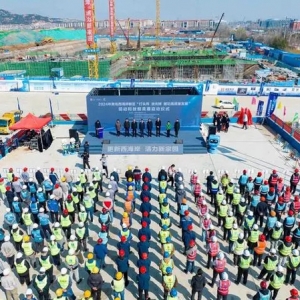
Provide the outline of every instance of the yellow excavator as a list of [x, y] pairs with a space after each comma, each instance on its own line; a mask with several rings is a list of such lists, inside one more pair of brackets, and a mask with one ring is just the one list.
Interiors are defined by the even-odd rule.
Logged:
[[37, 42], [35, 43], [37, 47], [38, 46], [43, 46], [47, 44], [52, 44], [54, 41], [54, 39], [50, 37], [46, 37], [44, 38], [43, 38], [41, 42]]

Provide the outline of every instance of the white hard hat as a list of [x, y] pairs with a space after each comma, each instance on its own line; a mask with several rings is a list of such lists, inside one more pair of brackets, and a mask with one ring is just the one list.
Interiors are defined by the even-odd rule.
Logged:
[[254, 224], [253, 227], [254, 230], [258, 230], [258, 225], [256, 224]]
[[229, 217], [233, 216], [233, 212], [232, 211], [228, 211], [228, 215]]
[[197, 174], [197, 170], [193, 170], [193, 173], [196, 174]]
[[222, 192], [221, 188], [218, 192], [219, 194], [223, 194], [223, 190]]
[[181, 168], [178, 168], [178, 172], [181, 172]]
[[55, 222], [54, 227], [56, 228], [60, 227], [60, 223], [59, 222]]
[[245, 201], [245, 198], [242, 197], [240, 201], [242, 203], [246, 202]]
[[39, 210], [40, 213], [43, 213], [45, 211], [43, 207], [42, 206]]
[[42, 168], [38, 167], [37, 166], [37, 170], [40, 170]]
[[45, 253], [49, 251], [48, 247], [44, 247], [42, 250], [42, 252], [46, 252]]
[[70, 241], [75, 241], [76, 237], [73, 235], [70, 236]]
[[197, 180], [196, 183], [199, 184], [200, 184], [200, 180]]
[[225, 258], [224, 257], [224, 253], [223, 252], [219, 252], [218, 254], [218, 258], [221, 259]]
[[17, 259], [21, 258], [23, 255], [21, 252], [18, 252], [16, 256]]
[[77, 182], [81, 180], [80, 179], [78, 176], [76, 179]]
[[221, 204], [224, 205], [226, 205], [226, 200], [222, 200]]
[[29, 182], [33, 182], [33, 178], [29, 178]]
[[212, 236], [211, 240], [213, 241], [211, 242], [216, 242], [217, 241], [217, 237], [216, 236]]
[[84, 169], [81, 169], [80, 172], [83, 173], [84, 173]]
[[8, 235], [7, 234], [4, 238], [5, 243], [6, 242], [10, 241], [10, 236]]
[[19, 199], [16, 195], [13, 199], [13, 201], [18, 201]]
[[163, 166], [162, 165], [161, 170], [165, 170], [165, 166]]
[[179, 185], [179, 189], [184, 189], [184, 187], [181, 183], [181, 185]]
[[84, 223], [83, 222], [79, 222], [78, 226], [79, 224], [79, 227], [84, 227]]
[[282, 225], [282, 223], [278, 221], [276, 223], [276, 227], [281, 227]]
[[50, 199], [55, 199], [55, 196], [54, 195], [50, 195]]
[[66, 275], [68, 271], [67, 270], [66, 268], [62, 268], [61, 271], [61, 275]]
[[212, 224], [210, 224], [209, 227], [210, 230], [213, 230], [214, 229], [214, 225]]
[[23, 210], [24, 213], [28, 213], [29, 211], [29, 210], [26, 206]]
[[208, 219], [210, 219], [210, 215], [208, 214], [207, 214], [204, 216]]
[[95, 171], [99, 171], [99, 167], [95, 167]]
[[46, 273], [46, 269], [43, 267], [41, 267], [39, 271], [39, 273]]
[[110, 193], [108, 192], [106, 192], [105, 196], [108, 197], [110, 196]]
[[204, 199], [202, 203], [204, 205], [206, 205], [206, 201]]
[[23, 184], [22, 189], [27, 189], [27, 187], [28, 186], [24, 185]]
[[250, 255], [250, 252], [248, 250], [244, 250], [244, 251], [243, 255], [247, 257], [251, 256]]
[[12, 229], [17, 229], [18, 227], [18, 223], [17, 225], [16, 223], [12, 225]]
[[49, 177], [47, 176], [43, 179], [45, 180], [49, 180]]
[[272, 254], [276, 254], [276, 250], [277, 249], [273, 248], [271, 249], [270, 250], [271, 255]]
[[111, 189], [112, 187], [112, 185], [110, 183], [108, 186], [108, 189]]
[[277, 270], [277, 272], [283, 272], [283, 267], [280, 265], [278, 265]]
[[91, 183], [90, 182], [89, 187], [93, 187], [92, 188], [95, 186], [93, 185], [95, 184]]
[[44, 190], [41, 188], [42, 187], [38, 188], [38, 192], [42, 192]]
[[110, 180], [114, 180], [114, 176], [112, 176], [111, 175]]
[[239, 233], [238, 239], [239, 238], [240, 239], [244, 239], [244, 233]]
[[179, 178], [178, 176], [178, 180], [181, 181], [184, 179], [180, 176]]
[[123, 227], [124, 229], [128, 227], [127, 226], [124, 222], [122, 225], [122, 229]]
[[11, 210], [10, 208], [6, 208], [6, 212], [8, 213], [12, 211]]
[[116, 172], [117, 171], [116, 168], [113, 168], [113, 171]]
[[73, 249], [69, 249], [68, 254], [69, 255], [74, 255], [75, 254], [75, 250]]
[[26, 296], [29, 295], [33, 295], [33, 293], [32, 289], [28, 288], [30, 289], [27, 289], [25, 294]]
[[233, 225], [234, 230], [235, 229], [239, 228], [238, 227], [238, 226], [235, 222]]
[[237, 188], [235, 191], [235, 193], [239, 194], [240, 193], [240, 189]]
[[292, 255], [295, 256], [299, 256], [299, 251], [296, 249], [295, 248], [292, 252]]
[[249, 211], [248, 214], [248, 216], [253, 216], [253, 212], [251, 211]]
[[3, 271], [3, 275], [5, 276], [9, 275], [11, 271], [10, 268], [5, 268]]
[[224, 271], [221, 275], [223, 280], [228, 280], [228, 274], [225, 272]]
[[55, 241], [56, 239], [57, 238], [53, 235], [51, 235], [50, 238], [51, 241]]

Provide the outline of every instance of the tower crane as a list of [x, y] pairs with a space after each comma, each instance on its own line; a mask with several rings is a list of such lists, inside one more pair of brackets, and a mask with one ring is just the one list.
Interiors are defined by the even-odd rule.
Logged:
[[116, 26], [115, 9], [115, 0], [109, 0], [109, 21], [110, 39], [110, 44], [111, 42], [110, 48], [110, 52], [111, 54], [115, 54], [117, 50], [116, 40], [115, 37]]
[[88, 62], [89, 78], [94, 79], [98, 79], [99, 77], [99, 57], [98, 55], [99, 51], [95, 38], [96, 31], [95, 16], [95, 9], [94, 0], [84, 0], [84, 12], [85, 18], [86, 40], [87, 48], [86, 52], [88, 53]]
[[156, 22], [155, 26], [156, 32], [156, 47], [159, 47], [160, 45], [160, 39], [159, 39], [161, 31], [161, 27], [160, 12], [160, 0], [156, 0]]

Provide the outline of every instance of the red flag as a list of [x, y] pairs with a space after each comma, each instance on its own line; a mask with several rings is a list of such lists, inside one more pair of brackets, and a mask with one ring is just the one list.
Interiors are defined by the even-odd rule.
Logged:
[[256, 105], [256, 98], [254, 97], [252, 97], [251, 105], [252, 103], [252, 105]]
[[286, 107], [284, 105], [283, 116], [287, 115], [286, 114]]

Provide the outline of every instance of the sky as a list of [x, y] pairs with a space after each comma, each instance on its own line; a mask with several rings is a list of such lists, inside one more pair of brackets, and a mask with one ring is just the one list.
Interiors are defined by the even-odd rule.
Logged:
[[[288, 17], [298, 19], [300, 19], [300, 0], [207, 0], [161, 0], [161, 20], [192, 19], [215, 19], [220, 17], [223, 12], [225, 13], [225, 21], [251, 20], [274, 18], [284, 18]], [[83, 20], [84, 16], [83, 11], [83, 0], [0, 0], [0, 9], [8, 10], [13, 13], [24, 14], [28, 14], [33, 13], [51, 17], [77, 19]], [[116, 18], [123, 19], [127, 18], [138, 19], [155, 19], [155, 6], [156, 0], [115, 0], [116, 12]], [[98, 20], [108, 18], [108, 0], [95, 0], [96, 14]]]

